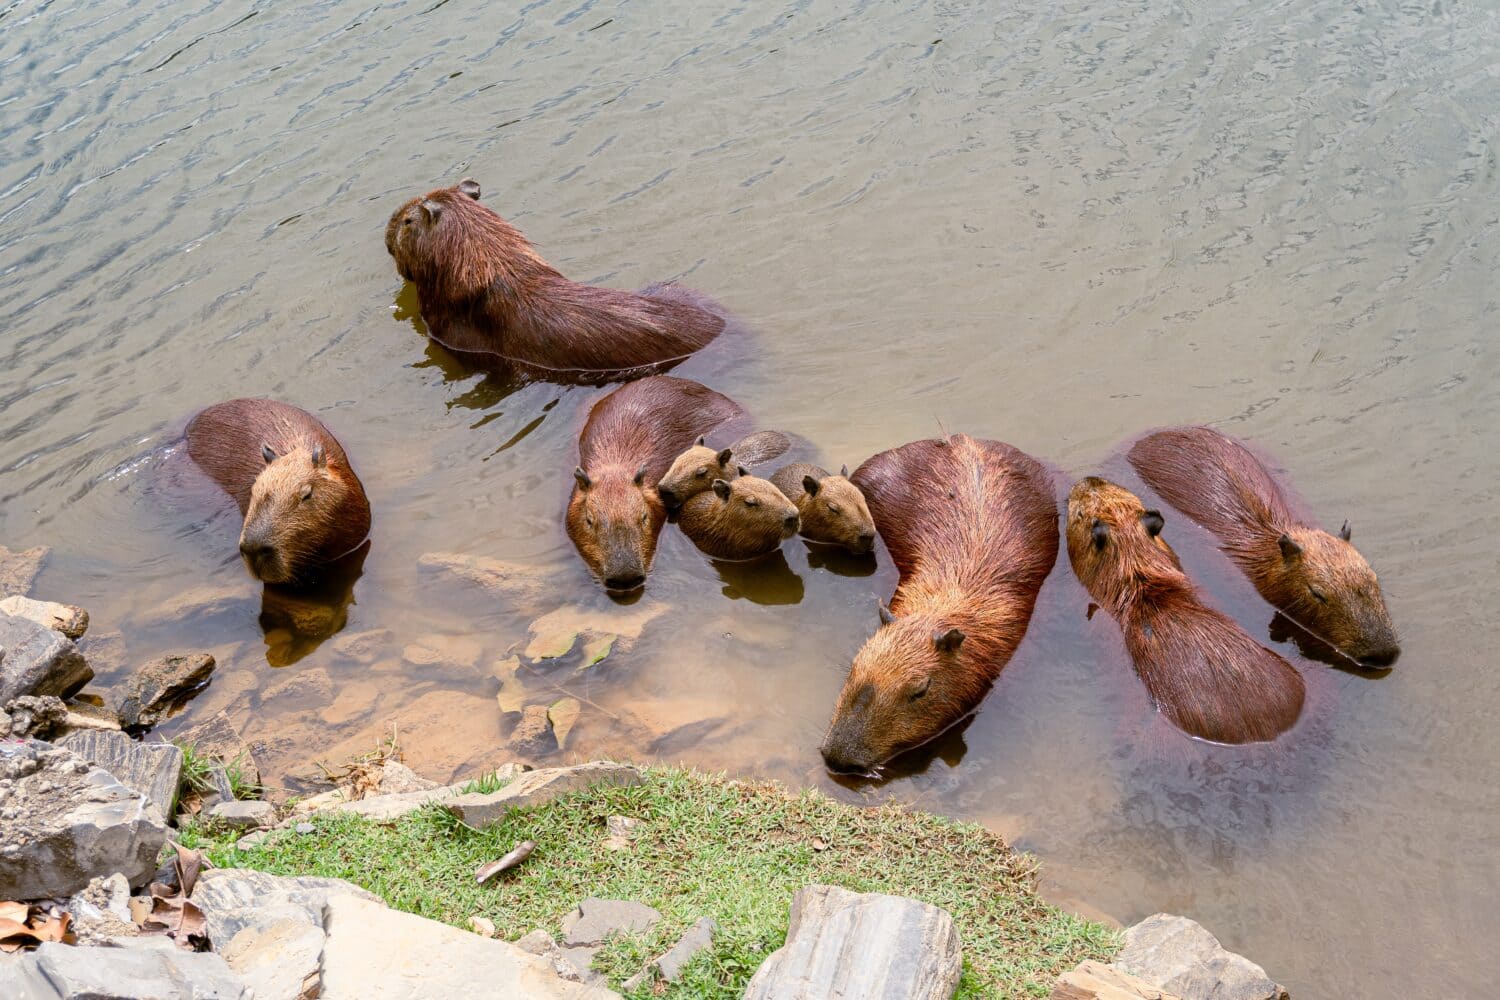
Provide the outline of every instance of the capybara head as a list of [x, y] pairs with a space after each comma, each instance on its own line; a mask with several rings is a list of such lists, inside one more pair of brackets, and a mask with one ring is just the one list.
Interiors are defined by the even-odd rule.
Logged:
[[1131, 598], [1130, 588], [1148, 576], [1159, 577], [1164, 571], [1176, 575], [1181, 571], [1175, 553], [1160, 536], [1165, 521], [1159, 511], [1145, 508], [1133, 493], [1100, 477], [1087, 477], [1074, 485], [1069, 494], [1067, 508], [1067, 548], [1074, 571], [1089, 593], [1102, 603], [1117, 609]]
[[1364, 667], [1379, 670], [1393, 666], [1401, 652], [1397, 635], [1386, 607], [1376, 574], [1361, 554], [1352, 546], [1350, 528], [1346, 522], [1337, 537], [1321, 530], [1303, 526], [1293, 528], [1278, 539], [1279, 559], [1267, 572], [1274, 576], [1270, 589], [1280, 598], [1275, 603], [1293, 620]]
[[482, 229], [496, 224], [509, 228], [495, 213], [477, 204], [481, 191], [477, 181], [466, 177], [454, 187], [436, 190], [407, 202], [395, 211], [389, 220], [386, 232], [386, 245], [402, 278], [421, 283], [437, 280], [441, 263], [447, 262], [458, 274], [467, 272], [473, 262], [466, 259], [465, 250], [473, 252], [467, 238], [477, 222]]
[[694, 445], [676, 458], [657, 486], [659, 496], [669, 510], [677, 510], [691, 498], [710, 489], [716, 479], [729, 481], [737, 477], [738, 471], [730, 448], [714, 449], [706, 446], [705, 437], [700, 436]]
[[964, 718], [981, 700], [988, 684], [978, 672], [966, 668], [963, 661], [967, 632], [933, 614], [895, 615], [882, 604], [880, 610], [881, 627], [857, 653], [820, 750], [828, 768], [834, 772], [869, 774], [899, 752], [927, 743]]
[[581, 557], [607, 590], [625, 593], [642, 587], [651, 568], [658, 539], [666, 514], [654, 487], [646, 481], [646, 466], [632, 471], [616, 467], [597, 470], [592, 474], [581, 467], [574, 470], [575, 486], [568, 505], [566, 520], [567, 531]]
[[320, 444], [302, 444], [279, 455], [267, 444], [261, 445], [265, 466], [253, 483], [238, 545], [244, 564], [256, 578], [270, 584], [293, 582], [319, 555], [340, 527], [339, 520], [352, 486], [329, 467], [324, 449]]
[[799, 526], [798, 509], [768, 480], [742, 473], [733, 480], [715, 479], [710, 490], [693, 497], [684, 505], [679, 521], [681, 529], [702, 551], [716, 558], [733, 560], [756, 558], [776, 550], [784, 540], [796, 534]]
[[862, 493], [848, 478], [848, 470], [845, 466], [839, 474], [820, 477], [805, 475], [802, 481], [804, 493], [798, 502], [802, 536], [812, 541], [837, 545], [855, 554], [865, 554], [873, 549], [876, 532], [872, 517]]

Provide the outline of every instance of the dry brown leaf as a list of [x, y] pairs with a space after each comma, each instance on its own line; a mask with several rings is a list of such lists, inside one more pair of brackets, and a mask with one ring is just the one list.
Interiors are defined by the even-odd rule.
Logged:
[[24, 924], [28, 919], [30, 908], [29, 904], [23, 902], [5, 901], [0, 903], [0, 920], [9, 920], [19, 922]]
[[518, 865], [527, 859], [535, 849], [536, 845], [534, 841], [527, 840], [499, 859], [481, 866], [475, 871], [476, 882], [482, 884], [497, 874]]

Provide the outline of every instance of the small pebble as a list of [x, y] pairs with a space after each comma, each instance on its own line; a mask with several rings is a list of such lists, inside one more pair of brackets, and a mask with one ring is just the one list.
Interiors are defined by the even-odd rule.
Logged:
[[309, 822], [302, 822], [295, 825], [295, 832], [299, 834], [307, 834], [312, 833], [314, 829], [314, 825]]
[[481, 916], [476, 915], [469, 918], [469, 927], [477, 934], [484, 937], [494, 937], [496, 934], [496, 925], [490, 920]]

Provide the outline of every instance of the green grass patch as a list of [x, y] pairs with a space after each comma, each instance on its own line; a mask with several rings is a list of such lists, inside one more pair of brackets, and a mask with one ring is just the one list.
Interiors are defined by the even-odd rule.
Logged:
[[[222, 843], [209, 847], [214, 863], [286, 874], [345, 877], [401, 909], [464, 928], [470, 916], [485, 915], [511, 941], [540, 926], [557, 936], [561, 918], [586, 896], [637, 900], [661, 910], [664, 918], [648, 936], [612, 939], [593, 963], [616, 988], [702, 916], [712, 916], [720, 926], [712, 953], [693, 962], [681, 980], [659, 994], [648, 982], [632, 998], [737, 998], [764, 958], [784, 942], [791, 898], [798, 887], [817, 882], [915, 897], [945, 908], [956, 919], [966, 959], [959, 997], [1045, 997], [1055, 976], [1087, 958], [1109, 959], [1119, 946], [1112, 930], [1044, 904], [1035, 894], [1036, 863], [981, 828], [890, 805], [867, 809], [840, 804], [814, 791], [795, 793], [773, 783], [739, 781], [673, 768], [651, 768], [636, 787], [595, 789], [517, 814], [483, 831], [470, 830], [434, 806], [385, 825], [350, 816], [317, 817], [312, 834], [278, 833], [247, 852]], [[474, 869], [505, 854], [524, 839], [539, 845], [529, 861], [481, 886], [475, 883]], [[607, 850], [605, 820], [612, 814], [643, 820], [630, 850]]]

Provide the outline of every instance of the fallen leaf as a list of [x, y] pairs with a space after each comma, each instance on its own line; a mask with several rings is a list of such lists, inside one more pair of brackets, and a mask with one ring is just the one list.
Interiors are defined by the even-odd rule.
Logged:
[[0, 920], [7, 920], [25, 923], [28, 917], [30, 908], [29, 904], [22, 902], [6, 901], [0, 903]]
[[203, 851], [186, 848], [174, 841], [168, 841], [175, 851], [174, 865], [181, 893], [185, 897], [190, 897], [203, 866]]
[[583, 660], [577, 670], [585, 670], [603, 661], [611, 653], [614, 643], [618, 637], [614, 635], [595, 635], [585, 642], [582, 648], [582, 654]]
[[524, 701], [525, 695], [524, 686], [517, 675], [521, 665], [518, 657], [512, 656], [507, 659], [496, 663], [492, 670], [502, 686], [496, 696], [497, 703], [502, 713], [521, 712], [525, 706]]
[[150, 897], [138, 896], [131, 896], [128, 902], [128, 906], [131, 916], [132, 922], [139, 926], [143, 924], [149, 917], [153, 906], [153, 901]]
[[527, 859], [535, 849], [536, 845], [534, 841], [527, 840], [499, 859], [481, 866], [476, 870], [475, 875], [477, 883], [482, 884], [497, 874], [516, 866]]
[[[559, 658], [567, 654], [574, 646], [578, 637], [578, 630], [564, 627], [556, 630], [547, 630], [535, 632], [532, 640], [526, 648], [525, 655], [534, 661]], [[535, 629], [537, 623], [533, 623]]]

